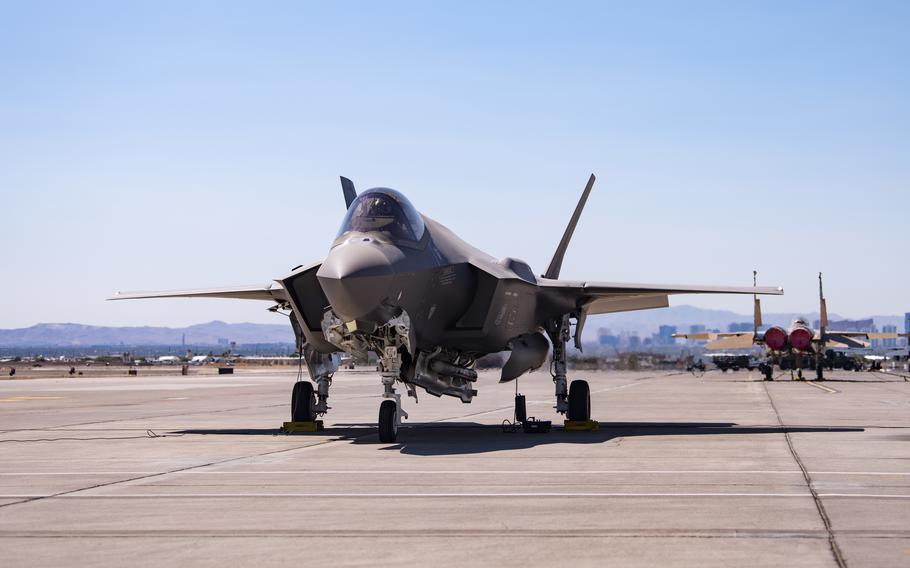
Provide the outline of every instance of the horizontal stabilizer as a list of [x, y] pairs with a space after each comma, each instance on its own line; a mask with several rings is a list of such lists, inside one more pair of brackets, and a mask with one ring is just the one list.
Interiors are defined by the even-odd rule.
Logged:
[[754, 343], [755, 334], [752, 332], [743, 332], [745, 333], [734, 334], [722, 337], [705, 345], [705, 349], [716, 350], [745, 349], [751, 348]]

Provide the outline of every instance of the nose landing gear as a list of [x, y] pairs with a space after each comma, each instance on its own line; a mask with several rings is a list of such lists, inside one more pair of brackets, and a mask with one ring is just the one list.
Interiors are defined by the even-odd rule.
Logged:
[[394, 384], [401, 377], [402, 360], [401, 353], [394, 347], [387, 347], [383, 353], [381, 360], [381, 366], [382, 370], [381, 377], [384, 388], [383, 398], [385, 399], [380, 406], [378, 425], [379, 439], [381, 443], [394, 443], [397, 439], [398, 430], [402, 418], [407, 418], [408, 414], [401, 406], [401, 394], [397, 393]]
[[568, 421], [590, 422], [591, 410], [590, 387], [586, 380], [574, 380], [568, 385], [567, 372], [567, 360], [566, 346], [571, 336], [570, 323], [570, 317], [566, 315], [558, 319], [551, 320], [547, 328], [552, 343], [553, 351], [552, 365], [556, 399], [556, 409], [558, 413], [565, 414]]

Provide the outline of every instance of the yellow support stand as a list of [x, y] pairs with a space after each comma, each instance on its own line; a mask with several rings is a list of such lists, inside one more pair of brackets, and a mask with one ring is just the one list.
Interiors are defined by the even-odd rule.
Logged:
[[324, 429], [323, 423], [322, 419], [310, 422], [283, 422], [282, 431], [289, 433], [295, 433], [318, 432]]
[[599, 423], [594, 420], [579, 421], [565, 420], [564, 423], [564, 431], [597, 431], [599, 428]]

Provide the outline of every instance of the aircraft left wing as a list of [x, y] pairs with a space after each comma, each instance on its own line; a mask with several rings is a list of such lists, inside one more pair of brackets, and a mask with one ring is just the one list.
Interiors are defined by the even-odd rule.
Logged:
[[742, 294], [783, 295], [783, 289], [779, 287], [737, 287], [682, 285], [636, 284], [600, 282], [576, 282], [544, 279], [539, 283], [542, 288], [549, 289], [558, 294], [575, 298], [576, 306], [590, 315], [669, 307], [669, 295], [688, 294]]
[[280, 284], [274, 282], [264, 285], [256, 285], [200, 289], [193, 289], [161, 291], [118, 292], [107, 300], [114, 300], [160, 298], [175, 298], [179, 297], [192, 298], [200, 297], [238, 299], [262, 300], [280, 302], [287, 302], [286, 292]]

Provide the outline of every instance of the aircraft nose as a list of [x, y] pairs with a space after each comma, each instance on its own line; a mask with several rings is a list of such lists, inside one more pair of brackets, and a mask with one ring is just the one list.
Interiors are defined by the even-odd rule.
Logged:
[[329, 302], [336, 313], [347, 321], [358, 319], [372, 320], [379, 318], [378, 313], [387, 299], [394, 277], [393, 263], [385, 252], [383, 246], [370, 241], [358, 242], [354, 241], [342, 244], [333, 249], [317, 272], [317, 277]]

